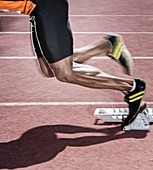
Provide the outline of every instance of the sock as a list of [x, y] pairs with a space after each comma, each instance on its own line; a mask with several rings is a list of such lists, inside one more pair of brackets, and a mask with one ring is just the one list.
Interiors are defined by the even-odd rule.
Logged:
[[133, 83], [133, 87], [130, 92], [132, 92], [136, 87], [136, 83], [134, 79]]

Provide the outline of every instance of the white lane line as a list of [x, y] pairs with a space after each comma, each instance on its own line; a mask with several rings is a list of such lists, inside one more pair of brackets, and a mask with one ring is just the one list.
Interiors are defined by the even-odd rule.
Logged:
[[[28, 60], [33, 59], [37, 59], [37, 57], [33, 56], [28, 56], [30, 57], [26, 56], [28, 57], [24, 56], [26, 57], [18, 56], [1, 56], [0, 59], [21, 59], [19, 60], [26, 59], [30, 59]], [[97, 60], [110, 60], [110, 58], [106, 56], [100, 56], [98, 57], [93, 57], [90, 59]], [[148, 57], [140, 56], [136, 56], [132, 58], [134, 59], [138, 60], [136, 59], [141, 59], [148, 60], [153, 59], [153, 56]]]
[[[4, 103], [6, 102], [2, 103], [4, 102], [0, 103], [0, 106], [59, 106], [64, 105], [68, 106], [67, 105], [71, 106], [72, 104], [72, 106], [75, 105], [128, 105], [124, 102], [8, 102]], [[153, 104], [153, 102], [145, 102], [148, 104]]]
[[[114, 32], [112, 33], [121, 34], [153, 34], [153, 32]], [[75, 34], [107, 34], [111, 32], [109, 32], [72, 32]]]
[[[97, 14], [93, 15], [89, 14], [90, 15], [84, 14], [81, 15], [81, 14], [76, 15], [78, 14], [74, 15], [72, 14], [68, 16], [73, 17], [153, 17], [153, 13], [152, 15], [150, 14], [151, 15], [147, 14], [146, 15], [144, 14], [145, 15], [141, 14], [143, 15], [139, 14], [133, 14], [135, 15], [129, 14], [115, 14], [117, 15], [113, 14], [115, 15], [109, 14], [111, 15], [107, 14]], [[12, 14], [14, 15], [7, 15], [3, 14], [5, 15], [0, 15], [0, 17], [24, 17], [28, 18], [29, 17], [25, 15], [21, 15], [15, 14], [17, 15]]]
[[31, 34], [31, 32], [0, 32], [0, 34]]
[[24, 15], [0, 15], [0, 17], [23, 17], [28, 18], [28, 16]]
[[3, 56], [5, 57], [0, 57], [0, 59], [35, 59], [38, 58], [33, 56], [31, 57], [13, 57], [15, 56], [9, 57], [7, 57]]
[[33, 106], [46, 105], [50, 106], [50, 105], [54, 106], [63, 105], [106, 105], [121, 104], [127, 104], [124, 102], [8, 102], [6, 103], [0, 103], [0, 106]]
[[[105, 57], [104, 55], [104, 57], [102, 56], [100, 57], [94, 57], [90, 59], [100, 60], [105, 59], [111, 59], [109, 57]], [[153, 59], [153, 55], [152, 57], [145, 57], [141, 56], [143, 57], [139, 56], [141, 57], [131, 57], [134, 59], [145, 59], [145, 60], [149, 59]]]
[[70, 15], [70, 17], [153, 17], [153, 15], [143, 15], [139, 14], [135, 15], [129, 14], [130, 15], [126, 14], [115, 14], [117, 15], [113, 14], [115, 15], [111, 14], [113, 15], [109, 14], [111, 15], [107, 14], [98, 14], [92, 15], [88, 14], [90, 15]]
[[[86, 35], [93, 34], [107, 34], [112, 32], [73, 32], [73, 34], [82, 34]], [[136, 34], [153, 34], [153, 32], [114, 32], [112, 33], [121, 34], [133, 34], [131, 35]], [[31, 32], [0, 32], [0, 34], [31, 34]]]

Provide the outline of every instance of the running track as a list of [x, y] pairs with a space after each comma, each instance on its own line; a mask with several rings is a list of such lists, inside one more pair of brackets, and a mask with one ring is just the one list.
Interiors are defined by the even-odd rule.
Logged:
[[[54, 78], [50, 79], [44, 78], [41, 74], [37, 66], [36, 59], [32, 51], [30, 40], [30, 26], [27, 16], [19, 15], [13, 12], [10, 13], [0, 12], [0, 78], [1, 82], [0, 91], [0, 158], [0, 169], [12, 169], [41, 170], [118, 170], [138, 169], [141, 170], [153, 170], [153, 149], [152, 145], [153, 131], [152, 125], [149, 132], [139, 131], [122, 132], [119, 125], [106, 125], [99, 121], [99, 125], [94, 125], [95, 119], [93, 115], [94, 111], [97, 107], [128, 107], [123, 101], [123, 95], [118, 92], [107, 90], [102, 90], [88, 89], [83, 87], [61, 83]], [[91, 43], [97, 39], [101, 38], [106, 32], [114, 32], [122, 34], [127, 45], [134, 58], [135, 66], [134, 75], [131, 77], [139, 77], [146, 80], [147, 84], [147, 91], [145, 96], [145, 100], [149, 105], [149, 107], [153, 107], [153, 82], [152, 78], [153, 70], [153, 2], [150, 0], [94, 0], [70, 0], [70, 18], [74, 34], [75, 48]], [[125, 75], [121, 67], [116, 63], [105, 56], [96, 57], [87, 62], [102, 69], [106, 73], [127, 78], [132, 78]]]

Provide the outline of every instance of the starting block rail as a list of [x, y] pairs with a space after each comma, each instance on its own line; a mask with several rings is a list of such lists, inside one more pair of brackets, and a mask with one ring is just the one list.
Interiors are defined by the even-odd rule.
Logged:
[[[124, 118], [125, 119], [128, 115], [129, 108], [97, 108], [94, 113], [95, 114], [93, 115], [104, 122], [113, 123], [122, 123]], [[146, 104], [145, 105], [144, 103], [143, 108], [139, 114], [137, 116], [133, 122], [129, 125], [123, 128], [123, 130], [149, 130], [149, 127], [150, 123], [153, 123], [153, 110], [152, 108], [148, 108]]]

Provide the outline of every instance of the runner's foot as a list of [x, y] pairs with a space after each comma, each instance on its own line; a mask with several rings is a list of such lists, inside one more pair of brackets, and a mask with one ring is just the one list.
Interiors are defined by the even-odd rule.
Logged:
[[122, 36], [115, 34], [107, 34], [109, 35], [105, 38], [109, 40], [112, 46], [112, 50], [110, 54], [108, 54], [108, 56], [117, 61], [123, 66], [127, 74], [132, 75], [133, 73], [133, 65], [134, 65], [132, 57], [123, 40]]
[[122, 127], [127, 125], [131, 124], [137, 115], [139, 111], [141, 102], [145, 92], [146, 84], [144, 80], [138, 79], [134, 79], [134, 82], [133, 89], [125, 95], [125, 100], [129, 105], [129, 114], [125, 120], [123, 122]]

